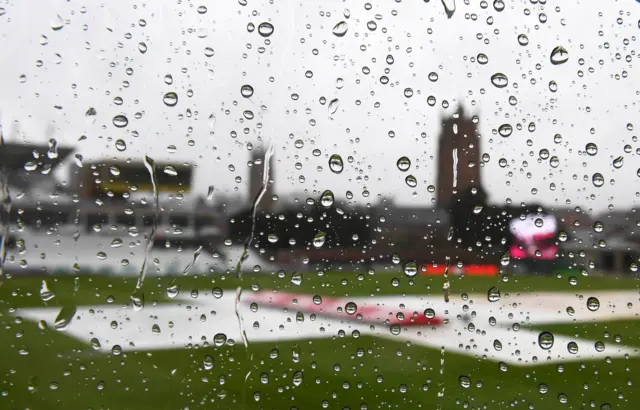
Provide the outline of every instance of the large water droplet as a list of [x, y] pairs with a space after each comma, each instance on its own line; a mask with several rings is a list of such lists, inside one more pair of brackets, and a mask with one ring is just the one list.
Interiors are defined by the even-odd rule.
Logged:
[[604, 178], [602, 174], [600, 173], [594, 173], [592, 177], [592, 182], [595, 187], [602, 187], [604, 184]]
[[408, 157], [404, 156], [397, 160], [397, 166], [400, 171], [405, 172], [410, 168], [411, 164], [411, 162]]
[[569, 353], [573, 354], [577, 354], [579, 350], [578, 344], [577, 343], [572, 341], [567, 344], [567, 349]]
[[529, 41], [529, 40], [526, 34], [519, 34], [517, 40], [518, 38], [518, 42], [521, 46], [525, 46], [528, 45]]
[[355, 302], [348, 302], [345, 306], [345, 310], [347, 314], [352, 315], [356, 313], [357, 311], [357, 306]]
[[296, 387], [301, 385], [303, 381], [304, 377], [303, 372], [301, 371], [297, 371], [293, 374], [292, 381], [292, 382]]
[[597, 154], [598, 150], [598, 148], [596, 144], [594, 143], [587, 143], [585, 149], [586, 153], [590, 156], [594, 156]]
[[412, 175], [407, 175], [405, 179], [405, 182], [409, 187], [414, 188], [417, 186], [417, 179]]
[[505, 2], [504, 4], [503, 0], [494, 0], [493, 5], [494, 9], [498, 12], [502, 12], [503, 11], [505, 7]]
[[465, 388], [469, 388], [471, 385], [471, 379], [467, 376], [462, 375], [462, 376], [459, 377], [459, 382], [461, 387]]
[[505, 138], [509, 137], [512, 133], [513, 131], [513, 127], [509, 124], [503, 124], [499, 126], [498, 131], [499, 135]]
[[613, 162], [613, 167], [617, 169], [618, 169], [622, 167], [624, 162], [624, 158], [621, 156], [616, 157]]
[[118, 128], [123, 128], [127, 126], [128, 124], [128, 118], [124, 115], [117, 115], [113, 117], [112, 121], [114, 126]]
[[348, 30], [348, 24], [344, 21], [340, 21], [340, 22], [336, 24], [332, 30], [332, 32], [335, 36], [340, 37], [341, 37], [345, 36]]
[[55, 15], [57, 16], [51, 20], [50, 24], [51, 28], [53, 31], [57, 31], [61, 30], [64, 26], [64, 22], [63, 18], [59, 15]]
[[316, 249], [320, 248], [324, 245], [326, 237], [326, 233], [322, 231], [320, 231], [314, 236], [313, 241], [313, 245]]
[[99, 339], [95, 338], [92, 338], [90, 342], [91, 345], [94, 350], [98, 350], [102, 347], [101, 346]]
[[494, 86], [498, 88], [503, 88], [507, 86], [508, 84], [508, 79], [506, 75], [502, 73], [496, 73], [491, 76], [491, 81]]
[[441, 0], [444, 7], [445, 12], [448, 18], [451, 18], [454, 14], [456, 10], [455, 1], [456, 0]]
[[205, 370], [210, 370], [214, 367], [215, 363], [215, 362], [214, 358], [209, 355], [205, 355], [203, 359], [203, 365]]
[[499, 339], [495, 339], [493, 343], [493, 346], [496, 351], [501, 351], [502, 349], [502, 344]]
[[54, 298], [55, 294], [51, 291], [48, 284], [46, 280], [42, 280], [42, 282], [40, 292], [41, 301], [46, 302]]
[[164, 95], [163, 100], [164, 104], [169, 107], [173, 107], [177, 105], [178, 101], [178, 97], [176, 93], [174, 92], [168, 92]]
[[144, 295], [141, 289], [136, 289], [132, 295], [130, 297], [134, 311], [139, 311], [143, 309], [144, 307]]
[[599, 309], [600, 305], [600, 304], [599, 300], [595, 297], [589, 297], [587, 300], [587, 308], [591, 311], [596, 311]]
[[65, 330], [71, 322], [76, 312], [76, 306], [63, 306], [54, 321], [54, 328], [57, 330]]
[[271, 23], [267, 22], [262, 22], [258, 27], [258, 33], [263, 37], [268, 37], [272, 35], [274, 31], [274, 27]]
[[148, 49], [146, 43], [142, 42], [141, 41], [138, 45], [138, 49], [141, 54], [142, 54], [146, 53], [147, 49]]
[[554, 338], [553, 334], [547, 331], [544, 331], [539, 334], [538, 339], [538, 343], [541, 348], [545, 350], [550, 350], [554, 343]]
[[168, 286], [167, 285], [166, 291], [167, 297], [171, 298], [175, 298], [179, 293], [179, 285], [177, 284], [175, 279], [172, 279]]
[[326, 190], [322, 193], [321, 197], [320, 202], [323, 207], [328, 208], [332, 206], [334, 202], [334, 195], [332, 191], [330, 190]]
[[244, 84], [246, 85], [241, 86], [241, 93], [242, 97], [246, 98], [250, 98], [253, 95], [254, 91], [253, 87], [250, 85]]
[[337, 174], [340, 174], [343, 170], [344, 166], [343, 161], [341, 156], [337, 154], [334, 154], [330, 156], [329, 161], [329, 167], [331, 171]]
[[118, 151], [122, 152], [126, 150], [127, 147], [125, 141], [121, 139], [117, 139], [115, 143], [115, 147]]
[[487, 299], [491, 302], [496, 302], [500, 300], [501, 296], [500, 292], [498, 288], [494, 286], [489, 289], [487, 295]]
[[567, 61], [569, 57], [568, 52], [564, 47], [560, 46], [556, 46], [552, 51], [550, 56], [550, 60], [552, 64], [557, 65], [565, 63]]
[[404, 271], [405, 275], [409, 277], [413, 277], [417, 275], [418, 271], [418, 267], [416, 262], [414, 261], [410, 261], [404, 264]]

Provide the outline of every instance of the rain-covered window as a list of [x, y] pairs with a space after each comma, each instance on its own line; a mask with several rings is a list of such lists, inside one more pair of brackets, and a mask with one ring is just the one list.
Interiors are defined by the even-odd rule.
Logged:
[[479, 0], [304, 0], [240, 0], [72, 1], [0, 0], [0, 237], [0, 408], [217, 409], [638, 409], [640, 372], [639, 280], [640, 249], [639, 71], [640, 1]]

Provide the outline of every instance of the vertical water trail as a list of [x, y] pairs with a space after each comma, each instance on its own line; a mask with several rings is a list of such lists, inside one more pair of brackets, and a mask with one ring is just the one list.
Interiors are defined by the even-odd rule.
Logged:
[[[9, 232], [9, 222], [11, 207], [12, 204], [9, 190], [8, 179], [8, 172], [4, 164], [0, 164], [0, 202], [1, 200], [0, 217], [1, 234], [0, 243], [0, 285], [2, 284], [5, 276], [4, 268], [6, 259], [7, 243]], [[5, 144], [2, 124], [0, 122], [0, 150], [3, 150]]]
[[153, 192], [153, 220], [151, 230], [147, 238], [147, 240], [143, 262], [137, 278], [136, 288], [131, 298], [134, 308], [141, 309], [144, 303], [143, 295], [141, 291], [145, 276], [146, 265], [154, 243], [156, 235], [159, 210], [158, 188], [157, 177], [155, 169], [155, 161], [148, 156], [145, 156], [144, 161], [145, 166], [149, 172], [152, 184]]
[[[244, 321], [239, 311], [243, 280], [242, 275], [242, 264], [248, 257], [248, 250], [254, 237], [256, 221], [257, 208], [267, 189], [270, 173], [270, 162], [275, 150], [275, 146], [272, 141], [265, 155], [263, 163], [263, 179], [261, 188], [253, 201], [251, 211], [251, 229], [249, 235], [246, 239], [244, 244], [243, 251], [236, 265], [236, 275], [239, 280], [239, 285], [236, 290], [235, 305], [235, 312], [240, 328], [240, 332], [246, 353], [248, 353], [248, 342], [244, 325]], [[250, 367], [245, 377], [245, 385], [252, 371]], [[243, 389], [243, 409], [245, 404], [246, 394], [246, 389]], [[248, 359], [251, 364], [253, 357], [252, 352]]]
[[203, 247], [201, 244], [200, 247], [199, 245], [195, 251], [194, 251], [192, 260], [190, 262], [185, 268], [183, 271], [183, 275], [186, 275], [192, 270], [203, 251]]
[[453, 163], [453, 187], [454, 191], [455, 191], [457, 187], [458, 171], [458, 152], [457, 148], [452, 149]]
[[236, 265], [236, 276], [240, 279], [242, 279], [242, 264], [248, 257], [248, 249], [252, 241], [254, 236], [257, 208], [266, 191], [269, 182], [270, 168], [270, 160], [274, 153], [275, 148], [273, 143], [271, 143], [265, 155], [263, 167], [263, 178], [262, 185], [252, 204], [251, 213], [251, 229], [249, 235], [245, 241], [242, 253]]

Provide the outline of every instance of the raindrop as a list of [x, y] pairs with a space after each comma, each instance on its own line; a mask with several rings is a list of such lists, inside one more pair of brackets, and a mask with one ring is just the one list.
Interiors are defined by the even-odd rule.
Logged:
[[529, 41], [529, 40], [526, 34], [519, 34], [517, 40], [518, 38], [518, 42], [521, 46], [525, 46], [528, 45]]
[[622, 167], [624, 162], [624, 158], [622, 156], [618, 156], [620, 157], [615, 158], [613, 162], [613, 167], [617, 169], [621, 168]]
[[164, 174], [171, 176], [177, 176], [178, 174], [177, 170], [172, 166], [170, 165], [166, 165], [163, 170]]
[[336, 97], [336, 99], [331, 100], [328, 106], [328, 110], [330, 115], [332, 115], [336, 113], [339, 107], [339, 101]]
[[125, 151], [127, 147], [125, 141], [121, 139], [117, 139], [119, 140], [116, 140], [115, 145], [116, 149], [121, 152]]
[[569, 58], [567, 50], [561, 46], [556, 46], [552, 51], [550, 57], [551, 64], [558, 65], [565, 63], [568, 59]]
[[63, 18], [59, 15], [55, 15], [57, 16], [50, 22], [51, 29], [54, 31], [58, 31], [61, 30], [64, 26], [64, 22]]
[[334, 196], [333, 192], [329, 190], [326, 190], [322, 193], [321, 197], [320, 202], [323, 207], [328, 208], [332, 206], [334, 202]]
[[206, 47], [204, 51], [205, 56], [208, 57], [212, 57], [215, 53], [215, 51], [210, 47]]
[[513, 131], [513, 127], [509, 124], [503, 124], [499, 126], [498, 131], [499, 135], [505, 138], [509, 137], [512, 133]]
[[411, 165], [411, 161], [405, 155], [397, 160], [397, 166], [400, 171], [405, 172], [409, 169]]
[[498, 12], [502, 12], [504, 10], [505, 6], [503, 0], [494, 0], [493, 5], [494, 9]]
[[489, 289], [487, 295], [489, 302], [496, 302], [500, 300], [501, 296], [500, 292], [498, 288], [494, 286]]
[[54, 323], [54, 328], [57, 330], [65, 330], [71, 322], [76, 312], [76, 306], [63, 306], [60, 311], [56, 317]]
[[569, 353], [573, 354], [577, 354], [579, 350], [577, 343], [572, 341], [567, 344], [567, 349]]
[[503, 88], [507, 86], [508, 84], [508, 79], [506, 75], [502, 73], [496, 73], [491, 76], [491, 81], [494, 86], [498, 88]]
[[604, 184], [604, 178], [602, 174], [600, 173], [594, 173], [592, 177], [592, 182], [595, 187], [602, 187]]
[[413, 277], [417, 275], [418, 271], [417, 263], [414, 261], [410, 261], [404, 264], [404, 271], [405, 275], [409, 277]]
[[544, 383], [540, 383], [538, 387], [538, 389], [539, 393], [544, 394], [546, 394], [548, 391], [548, 385], [547, 385]]
[[596, 144], [594, 143], [587, 143], [585, 149], [586, 153], [590, 156], [594, 156], [597, 154], [598, 150], [598, 148]]
[[227, 338], [226, 334], [222, 333], [218, 333], [213, 337], [214, 345], [217, 347], [219, 347], [223, 345], [227, 342]]
[[345, 36], [348, 30], [348, 26], [346, 22], [345, 21], [341, 21], [335, 25], [332, 30], [332, 32], [335, 36], [340, 37], [341, 37]]
[[179, 293], [179, 285], [177, 284], [175, 279], [172, 279], [168, 286], [167, 285], [166, 291], [167, 297], [171, 298], [172, 299], [176, 297]]
[[101, 347], [100, 341], [96, 338], [92, 338], [90, 342], [91, 345], [94, 350], [99, 350]]
[[441, 0], [446, 14], [449, 19], [453, 16], [456, 10], [455, 1], [456, 0]]
[[483, 65], [487, 64], [489, 60], [486, 54], [482, 53], [479, 53], [477, 56], [477, 60], [479, 64]]
[[178, 101], [178, 97], [176, 93], [174, 92], [168, 92], [164, 95], [163, 100], [164, 104], [169, 107], [173, 107], [177, 105]]
[[595, 350], [598, 352], [602, 352], [605, 350], [605, 346], [604, 342], [600, 341], [596, 341], [594, 345]]
[[144, 307], [144, 295], [141, 289], [136, 289], [132, 295], [130, 297], [134, 311], [139, 311], [143, 309]]
[[297, 286], [300, 286], [303, 280], [303, 276], [302, 273], [298, 272], [293, 272], [291, 276], [291, 283]]
[[160, 328], [158, 324], [153, 324], [152, 327], [152, 333], [156, 334], [160, 334], [161, 332]]
[[432, 319], [435, 317], [435, 313], [434, 309], [430, 308], [427, 308], [424, 312], [425, 317], [428, 319]]
[[203, 366], [205, 370], [211, 370], [214, 366], [215, 362], [214, 358], [209, 355], [205, 355], [203, 359]]
[[292, 383], [297, 387], [301, 385], [303, 381], [304, 378], [303, 373], [302, 371], [298, 371], [294, 373], [292, 379]]
[[47, 302], [55, 297], [55, 295], [50, 289], [48, 284], [46, 280], [42, 280], [42, 282], [40, 292], [40, 297], [43, 302]]
[[587, 300], [587, 308], [591, 311], [596, 311], [599, 309], [600, 305], [600, 304], [599, 300], [595, 297], [589, 297]]
[[146, 43], [142, 42], [141, 41], [138, 45], [138, 48], [139, 52], [143, 54], [146, 53], [147, 49], [147, 47]]
[[575, 314], [575, 310], [572, 306], [568, 306], [566, 309], [567, 314], [571, 316], [573, 316]]
[[241, 88], [241, 95], [245, 98], [249, 98], [253, 95], [254, 91], [253, 87], [250, 85], [243, 85]]
[[313, 241], [313, 246], [317, 249], [321, 248], [324, 245], [326, 237], [326, 233], [322, 231], [320, 231], [314, 236]]
[[407, 175], [405, 179], [405, 182], [409, 187], [414, 188], [417, 186], [417, 179], [412, 175]]
[[193, 252], [193, 256], [192, 259], [188, 265], [187, 265], [183, 271], [183, 275], [186, 275], [192, 270], [203, 251], [203, 246], [201, 245], [196, 248], [197, 249]]
[[538, 343], [541, 348], [545, 350], [550, 350], [554, 343], [554, 338], [553, 334], [547, 331], [544, 331], [539, 334], [538, 339]]
[[340, 174], [343, 170], [344, 166], [343, 161], [341, 156], [337, 154], [333, 154], [329, 159], [329, 167], [331, 171], [337, 174]]
[[351, 315], [355, 314], [357, 310], [357, 306], [356, 303], [352, 302], [348, 302], [345, 306], [345, 310], [347, 314]]
[[112, 121], [114, 125], [118, 128], [123, 128], [127, 126], [128, 124], [128, 118], [124, 115], [118, 115], [114, 116]]
[[407, 98], [411, 98], [413, 95], [413, 89], [409, 88], [405, 88], [404, 92], [404, 96]]
[[462, 388], [469, 388], [471, 385], [471, 379], [467, 376], [460, 376], [459, 378], [459, 382]]
[[501, 351], [502, 349], [502, 344], [499, 339], [495, 339], [493, 343], [493, 346], [496, 351]]
[[274, 31], [274, 26], [270, 23], [266, 22], [262, 22], [258, 27], [258, 33], [263, 37], [268, 37], [272, 35]]
[[549, 90], [552, 92], [556, 92], [558, 88], [557, 83], [553, 80], [552, 79], [549, 83]]

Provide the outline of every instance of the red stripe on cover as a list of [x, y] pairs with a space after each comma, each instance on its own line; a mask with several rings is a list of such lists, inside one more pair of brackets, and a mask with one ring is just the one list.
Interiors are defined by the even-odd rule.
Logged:
[[[499, 271], [498, 267], [495, 265], [464, 265], [464, 268], [452, 267], [450, 265], [449, 274], [462, 274], [472, 276], [494, 276], [498, 275]], [[445, 270], [445, 265], [443, 264], [434, 265], [424, 264], [421, 269], [422, 274], [429, 275], [443, 275]]]
[[[241, 301], [279, 308], [287, 308], [292, 310], [303, 311], [325, 316], [339, 318], [366, 323], [370, 323], [413, 326], [418, 325], [441, 325], [443, 322], [441, 317], [428, 318], [419, 312], [415, 317], [414, 312], [409, 309], [402, 309], [392, 310], [391, 308], [360, 301], [354, 313], [350, 314], [346, 312], [346, 306], [351, 300], [343, 298], [322, 297], [322, 303], [316, 304], [313, 300], [313, 295], [263, 291], [243, 296]], [[404, 314], [398, 318], [398, 313]]]

